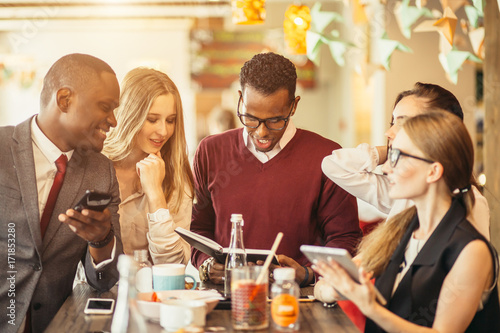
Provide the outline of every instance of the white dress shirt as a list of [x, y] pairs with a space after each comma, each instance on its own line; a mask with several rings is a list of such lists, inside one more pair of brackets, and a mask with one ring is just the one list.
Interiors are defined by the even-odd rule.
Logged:
[[65, 154], [69, 162], [73, 154], [74, 150], [67, 152], [63, 152], [53, 143], [46, 137], [37, 124], [36, 116], [32, 119], [31, 128], [34, 160], [35, 166], [36, 178], [38, 197], [39, 217], [41, 218], [57, 171], [55, 161], [63, 154]]
[[290, 119], [283, 135], [279, 142], [275, 145], [271, 151], [267, 152], [261, 152], [257, 150], [254, 145], [252, 140], [248, 140], [248, 132], [247, 127], [244, 127], [243, 134], [243, 139], [246, 146], [253, 155], [262, 163], [266, 163], [278, 154], [294, 136], [296, 132], [296, 128], [293, 123]]

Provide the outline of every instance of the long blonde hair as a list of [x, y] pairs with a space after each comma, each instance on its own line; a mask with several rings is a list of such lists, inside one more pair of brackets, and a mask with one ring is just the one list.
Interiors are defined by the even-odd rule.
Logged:
[[[445, 111], [435, 111], [430, 113], [422, 114], [407, 120], [402, 127], [411, 140], [424, 154], [424, 158], [438, 162], [443, 166], [443, 179], [448, 188], [450, 196], [460, 198], [466, 206], [466, 211], [470, 212], [474, 204], [474, 196], [470, 187], [475, 184], [473, 173], [474, 153], [472, 141], [464, 124], [457, 116]], [[381, 224], [361, 241], [359, 248], [359, 254], [361, 258], [361, 265], [368, 271], [373, 271], [375, 276], [380, 275], [385, 269], [392, 255], [417, 211], [415, 207], [411, 207]]]
[[135, 146], [137, 135], [142, 128], [152, 105], [156, 98], [162, 95], [172, 94], [174, 98], [177, 117], [176, 118], [174, 133], [161, 149], [161, 155], [165, 163], [166, 172], [162, 187], [170, 210], [175, 213], [179, 211], [185, 189], [189, 191], [188, 195], [193, 198], [193, 178], [191, 168], [189, 164], [185, 135], [182, 103], [179, 92], [175, 84], [165, 73], [149, 68], [136, 68], [127, 73], [123, 81], [119, 107], [115, 111], [117, 126], [111, 130], [104, 144], [103, 153], [114, 162], [121, 161], [129, 156]]

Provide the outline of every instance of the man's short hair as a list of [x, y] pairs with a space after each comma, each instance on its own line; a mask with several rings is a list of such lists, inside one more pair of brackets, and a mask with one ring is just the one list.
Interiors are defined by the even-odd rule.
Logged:
[[288, 59], [280, 55], [270, 52], [255, 55], [251, 60], [247, 61], [241, 69], [240, 74], [240, 85], [243, 90], [246, 86], [250, 86], [257, 90], [260, 93], [266, 96], [270, 95], [283, 88], [288, 90], [290, 99], [294, 99], [295, 95], [296, 83], [297, 77], [295, 65]]
[[44, 78], [42, 91], [40, 98], [40, 106], [42, 110], [49, 104], [52, 94], [58, 89], [66, 85], [71, 87], [76, 90], [79, 90], [86, 85], [88, 85], [103, 72], [107, 72], [111, 74], [116, 75], [112, 68], [105, 62], [91, 55], [74, 53], [64, 56], [55, 62], [51, 67]]

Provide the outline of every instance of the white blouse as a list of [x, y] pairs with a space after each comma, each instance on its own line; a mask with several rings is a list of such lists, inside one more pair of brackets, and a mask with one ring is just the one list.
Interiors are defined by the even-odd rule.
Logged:
[[[346, 148], [334, 150], [331, 155], [324, 157], [322, 164], [322, 169], [324, 174], [339, 186], [352, 195], [370, 204], [383, 213], [388, 214], [387, 219], [414, 205], [411, 200], [403, 199], [393, 199], [389, 197], [389, 182], [386, 176], [375, 171], [379, 163], [379, 156], [376, 147], [364, 143], [354, 148]], [[475, 198], [475, 204], [472, 210], [467, 217], [471, 223], [486, 239], [490, 240], [490, 214], [487, 200], [479, 191], [476, 187], [472, 187]]]
[[181, 227], [187, 230], [190, 229], [192, 209], [192, 200], [185, 191], [181, 205], [177, 214], [170, 213], [170, 217], [164, 222], [153, 222], [148, 220], [147, 215], [149, 208], [147, 197], [141, 190], [124, 199], [119, 206], [121, 236], [123, 245], [124, 253], [132, 255], [134, 250], [144, 249], [148, 249], [152, 260], [152, 264], [169, 263], [179, 263], [188, 264], [190, 257], [190, 245], [186, 242], [174, 231], [176, 227]]
[[420, 251], [424, 246], [426, 242], [426, 239], [416, 239], [413, 234], [407, 245], [404, 256], [403, 261], [400, 266], [400, 270], [396, 277], [392, 292], [392, 296], [393, 295], [400, 283], [414, 261]]

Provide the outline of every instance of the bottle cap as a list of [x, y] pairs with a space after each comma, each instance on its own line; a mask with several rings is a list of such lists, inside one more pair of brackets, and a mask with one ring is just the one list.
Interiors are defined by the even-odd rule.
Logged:
[[236, 222], [242, 222], [243, 220], [242, 214], [232, 214], [231, 217], [231, 222], [235, 223]]
[[294, 280], [295, 278], [295, 270], [292, 268], [287, 267], [285, 268], [278, 268], [273, 271], [273, 275], [275, 280]]

